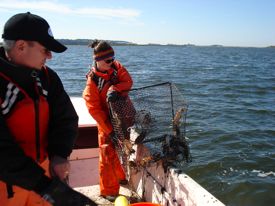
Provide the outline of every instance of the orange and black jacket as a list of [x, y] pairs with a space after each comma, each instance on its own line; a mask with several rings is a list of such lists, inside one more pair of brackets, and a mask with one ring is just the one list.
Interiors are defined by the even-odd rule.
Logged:
[[108, 106], [106, 100], [107, 93], [110, 88], [118, 92], [122, 95], [127, 95], [133, 84], [132, 78], [124, 66], [118, 61], [114, 61], [111, 68], [105, 73], [99, 72], [96, 67], [92, 67], [91, 71], [88, 73], [86, 86], [83, 92], [83, 98], [85, 99], [87, 108], [88, 108], [89, 112], [96, 121], [99, 127], [103, 130], [106, 135], [109, 135], [113, 129], [109, 117], [109, 111]]
[[66, 158], [70, 155], [77, 133], [78, 121], [78, 117], [68, 95], [65, 91], [60, 79], [54, 71], [47, 67], [40, 70], [36, 70], [12, 64], [6, 59], [3, 48], [0, 48], [0, 180], [10, 185], [16, 185], [29, 190], [41, 190], [40, 186], [43, 187], [46, 183], [47, 179], [42, 168], [36, 163], [40, 163], [48, 157], [56, 155]]

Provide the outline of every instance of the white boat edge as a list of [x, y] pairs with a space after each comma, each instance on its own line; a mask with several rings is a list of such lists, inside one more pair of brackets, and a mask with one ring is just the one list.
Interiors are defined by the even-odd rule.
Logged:
[[[139, 196], [143, 196], [148, 202], [158, 203], [162, 205], [189, 206], [211, 206], [224, 206], [224, 204], [185, 173], [178, 173], [178, 170], [171, 168], [169, 168], [165, 174], [161, 161], [153, 164], [146, 168], [132, 169], [130, 173], [130, 182], [134, 190]], [[138, 157], [133, 157], [138, 159], [142, 158], [142, 156], [146, 157], [150, 152], [146, 146], [142, 145], [139, 145], [134, 148], [137, 152]]]

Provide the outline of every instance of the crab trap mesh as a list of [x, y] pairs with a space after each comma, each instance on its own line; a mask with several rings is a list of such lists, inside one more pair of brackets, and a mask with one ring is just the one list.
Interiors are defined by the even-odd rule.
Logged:
[[122, 162], [127, 161], [127, 157], [133, 152], [132, 147], [135, 144], [146, 144], [150, 149], [156, 161], [159, 159], [163, 159], [172, 162], [180, 155], [182, 157], [180, 161], [191, 162], [191, 157], [186, 135], [186, 121], [188, 105], [187, 103], [178, 89], [174, 84], [168, 83], [157, 84], [139, 88], [132, 89], [129, 93], [128, 97], [121, 98], [114, 102], [109, 103], [112, 122], [116, 136], [116, 146], [118, 151], [122, 157]]

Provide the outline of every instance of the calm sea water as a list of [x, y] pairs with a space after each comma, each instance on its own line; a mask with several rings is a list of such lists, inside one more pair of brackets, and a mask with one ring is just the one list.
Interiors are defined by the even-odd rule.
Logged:
[[[156, 83], [170, 81], [176, 84], [189, 104], [187, 134], [190, 140], [193, 162], [189, 165], [185, 166], [181, 169], [227, 205], [246, 205], [250, 206], [263, 205], [275, 205], [275, 63], [275, 49], [267, 48], [235, 48], [213, 47], [180, 47], [158, 46], [124, 46], [115, 48], [116, 56], [127, 68], [134, 80], [134, 87], [139, 87]], [[54, 58], [49, 62], [49, 66], [56, 70], [60, 76], [68, 93], [72, 96], [80, 96], [85, 85], [85, 75], [91, 62], [91, 49], [85, 46], [70, 46], [64, 54], [54, 54]]]

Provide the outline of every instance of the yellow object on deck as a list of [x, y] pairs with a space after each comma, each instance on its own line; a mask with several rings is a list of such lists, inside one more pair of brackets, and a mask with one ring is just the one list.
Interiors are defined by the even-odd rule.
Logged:
[[152, 203], [146, 202], [138, 202], [140, 203], [135, 203], [128, 205], [131, 206], [162, 206], [159, 204]]
[[118, 196], [115, 200], [114, 205], [117, 206], [128, 206], [129, 204], [129, 203], [126, 197], [124, 196]]

